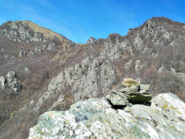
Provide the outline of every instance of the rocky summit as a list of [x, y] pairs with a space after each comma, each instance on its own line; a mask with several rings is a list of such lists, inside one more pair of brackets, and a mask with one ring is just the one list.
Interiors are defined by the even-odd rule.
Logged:
[[[156, 136], [156, 131], [160, 139], [166, 133], [167, 139], [173, 136], [182, 137], [183, 133], [182, 129], [184, 104], [175, 95], [179, 97], [182, 101], [185, 101], [185, 24], [174, 21], [164, 17], [154, 17], [144, 22], [141, 26], [134, 28], [130, 28], [125, 36], [117, 34], [111, 34], [106, 38], [98, 39], [93, 36], [85, 43], [81, 44], [73, 42], [67, 38], [49, 29], [40, 26], [30, 21], [9, 21], [0, 25], [0, 139], [23, 139], [43, 134], [49, 138], [55, 134], [63, 136], [60, 132], [58, 133], [52, 130], [57, 129], [66, 135], [70, 133], [69, 137], [78, 136], [80, 139], [82, 130], [76, 130], [82, 128], [88, 136], [96, 136], [97, 132], [105, 133], [99, 129], [105, 130], [104, 126], [107, 128], [105, 134], [111, 133], [119, 135], [127, 133], [128, 137], [137, 135], [142, 132], [143, 137]], [[61, 124], [56, 116], [52, 119], [48, 116], [51, 112], [43, 114], [48, 111], [56, 111], [51, 115], [67, 118], [72, 118], [70, 122], [75, 123], [74, 130], [66, 128], [74, 125], [69, 124]], [[100, 128], [95, 128], [89, 119], [96, 119], [100, 116], [105, 120], [94, 123], [99, 125]], [[130, 126], [128, 115], [130, 115], [134, 130], [125, 127]], [[84, 112], [81, 117], [78, 116], [78, 112], [74, 113], [74, 110]], [[174, 94], [159, 94], [165, 92], [171, 92]], [[112, 112], [109, 116], [103, 110]], [[126, 114], [127, 116], [120, 116], [119, 112]], [[77, 108], [75, 106], [80, 103], [84, 103]], [[60, 129], [57, 123], [61, 126], [66, 127]], [[43, 117], [51, 121], [45, 121]], [[87, 116], [82, 116], [87, 112]], [[91, 123], [88, 125], [84, 121]], [[89, 113], [85, 110], [92, 111]], [[45, 129], [43, 125], [47, 125]], [[138, 130], [138, 134], [134, 133]], [[117, 125], [124, 125], [122, 127]]]
[[185, 129], [185, 103], [182, 101], [175, 95], [171, 93], [166, 93], [160, 94], [152, 98], [151, 94], [143, 93], [142, 94], [143, 90], [139, 87], [144, 86], [146, 92], [148, 89], [148, 85], [141, 85], [135, 86], [136, 81], [132, 80], [133, 85], [137, 88], [132, 89], [132, 85], [126, 88], [122, 88], [117, 91], [114, 90], [112, 93], [105, 98], [92, 98], [84, 101], [80, 101], [72, 105], [70, 109], [65, 111], [50, 111], [45, 113], [40, 116], [36, 125], [30, 129], [29, 139], [42, 139], [40, 138], [51, 139], [67, 138], [74, 139], [88, 139], [86, 138], [95, 139], [118, 139], [122, 138], [129, 139], [133, 138], [144, 139], [149, 138], [158, 139], [163, 138], [174, 139], [172, 138], [181, 139], [185, 137], [184, 127]]

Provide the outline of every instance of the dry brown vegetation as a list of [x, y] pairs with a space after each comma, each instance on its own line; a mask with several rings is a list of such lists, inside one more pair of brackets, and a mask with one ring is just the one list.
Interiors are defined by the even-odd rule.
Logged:
[[[9, 56], [15, 56], [15, 58], [4, 58], [4, 54], [0, 53], [0, 75], [5, 75], [10, 69], [15, 71], [23, 86], [22, 91], [17, 95], [9, 95], [12, 93], [5, 93], [11, 90], [0, 90], [0, 133], [5, 133], [1, 138], [25, 138], [28, 136], [29, 128], [35, 124], [37, 119], [40, 114], [48, 110], [61, 94], [64, 95], [65, 102], [63, 106], [56, 107], [55, 110], [64, 110], [69, 107], [74, 101], [72, 90], [69, 86], [64, 90], [53, 95], [47, 102], [42, 105], [40, 110], [33, 113], [33, 106], [27, 107], [27, 109], [21, 112], [19, 111], [25, 104], [31, 100], [37, 102], [39, 98], [45, 90], [50, 80], [61, 71], [68, 67], [80, 62], [86, 57], [92, 54], [95, 57], [99, 56], [101, 51], [103, 51], [105, 47], [104, 42], [109, 39], [115, 46], [116, 44], [116, 37], [120, 42], [126, 39], [129, 41], [129, 45], [132, 46], [133, 54], [132, 56], [129, 49], [123, 52], [123, 58], [111, 63], [115, 67], [117, 79], [113, 83], [110, 88], [111, 90], [119, 85], [123, 77], [140, 78], [142, 83], [147, 83], [151, 85], [151, 93], [155, 94], [163, 92], [171, 92], [176, 93], [179, 97], [185, 101], [185, 84], [181, 78], [175, 73], [171, 71], [171, 68], [176, 69], [176, 72], [185, 73], [185, 42], [183, 39], [179, 39], [175, 45], [169, 45], [173, 40], [177, 40], [178, 34], [184, 36], [185, 34], [181, 29], [184, 24], [180, 24], [167, 19], [159, 18], [155, 18], [155, 22], [157, 22], [158, 26], [164, 26], [170, 31], [174, 33], [174, 37], [167, 41], [162, 39], [164, 45], [157, 46], [152, 42], [153, 36], [147, 37], [141, 33], [141, 29], [147, 25], [146, 23], [137, 29], [132, 29], [132, 32], [125, 37], [119, 36], [118, 34], [110, 35], [108, 39], [100, 39], [96, 41], [92, 45], [86, 44], [82, 45], [70, 43], [66, 45], [65, 44], [68, 40], [64, 41], [60, 44], [57, 39], [55, 40], [49, 40], [58, 44], [52, 52], [45, 50], [41, 54], [37, 54], [33, 56], [18, 57], [18, 52], [21, 50], [34, 50], [35, 47], [42, 45], [42, 42], [34, 43], [21, 43], [15, 42], [3, 36], [0, 36], [0, 48], [3, 48]], [[54, 32], [48, 32], [49, 30], [35, 25], [35, 24], [28, 21], [23, 21], [27, 24], [36, 32], [42, 32], [47, 37], [53, 38], [57, 34]], [[135, 47], [133, 43], [137, 33], [142, 34], [140, 36], [143, 41], [143, 45], [149, 49], [146, 53], [142, 53], [143, 49], [139, 51]], [[140, 60], [143, 67], [138, 74], [136, 74], [135, 67], [135, 60]], [[131, 64], [128, 70], [123, 67], [131, 58], [132, 60]], [[28, 67], [32, 73], [25, 73], [24, 67]], [[165, 67], [164, 71], [159, 72], [159, 68], [163, 66]], [[158, 41], [162, 34], [160, 32], [157, 36]], [[97, 92], [99, 93], [97, 97], [103, 96], [102, 92]], [[157, 54], [157, 57], [153, 57], [151, 53]], [[85, 97], [81, 99], [86, 99], [89, 97]], [[63, 43], [64, 46], [60, 47]], [[74, 47], [68, 47], [70, 45]]]
[[57, 33], [52, 31], [52, 30], [42, 27], [30, 21], [17, 21], [15, 22], [20, 23], [27, 24], [34, 32], [38, 32], [44, 35], [46, 38], [51, 39], [57, 38], [64, 43], [66, 40], [66, 43], [69, 43], [70, 41], [68, 39], [61, 35]]

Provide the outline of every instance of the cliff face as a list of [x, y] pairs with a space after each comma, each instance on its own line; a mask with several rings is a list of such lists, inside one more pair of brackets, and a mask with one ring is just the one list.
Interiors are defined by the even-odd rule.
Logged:
[[[160, 92], [172, 92], [178, 95], [181, 99], [185, 99], [184, 91], [185, 85], [184, 63], [185, 57], [184, 53], [185, 49], [185, 24], [175, 22], [165, 18], [152, 18], [144, 23], [141, 27], [129, 30], [128, 34], [124, 37], [117, 34], [112, 34], [106, 39], [95, 39], [91, 38], [86, 44], [77, 44], [70, 41], [64, 37], [49, 30], [36, 25], [28, 21], [10, 22], [3, 24], [0, 28], [0, 77], [0, 120], [2, 124], [0, 126], [0, 138], [24, 138], [28, 136], [29, 128], [35, 124], [40, 114], [49, 110], [66, 110], [72, 104], [79, 100], [94, 97], [101, 97], [106, 95], [114, 88], [119, 87], [120, 80], [124, 77], [129, 77], [138, 78], [142, 82], [151, 84], [150, 92], [154, 95]], [[7, 75], [11, 71], [15, 72], [15, 78], [20, 84], [20, 88], [15, 94], [11, 87], [7, 84]]]

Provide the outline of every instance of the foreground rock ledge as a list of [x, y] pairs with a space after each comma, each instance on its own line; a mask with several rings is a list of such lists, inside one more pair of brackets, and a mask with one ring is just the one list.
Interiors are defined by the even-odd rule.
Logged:
[[39, 118], [37, 125], [30, 129], [29, 139], [37, 139], [41, 138], [50, 139], [76, 138], [74, 139], [95, 138], [107, 138], [105, 139], [113, 138], [118, 139], [123, 137], [127, 139], [134, 138], [166, 138], [170, 139], [172, 138], [181, 139], [185, 137], [185, 105], [178, 97], [171, 93], [164, 93], [156, 96], [151, 100], [151, 104], [150, 106], [139, 104], [128, 106], [123, 109], [113, 109], [107, 100], [103, 98], [97, 99], [91, 99], [84, 101], [80, 101], [72, 105], [70, 109], [66, 111], [52, 111], [42, 114]]

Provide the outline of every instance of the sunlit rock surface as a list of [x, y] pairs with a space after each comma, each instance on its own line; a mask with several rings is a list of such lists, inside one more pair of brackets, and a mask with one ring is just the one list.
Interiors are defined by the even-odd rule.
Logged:
[[50, 111], [45, 113], [40, 116], [37, 125], [30, 129], [29, 139], [38, 138], [36, 139], [43, 138], [48, 139], [71, 138], [81, 139], [86, 138], [107, 138], [105, 139], [114, 138], [116, 139], [125, 137], [126, 139], [135, 138], [154, 138], [152, 139], [164, 138], [173, 139], [171, 138], [181, 139], [185, 137], [185, 104], [175, 95], [171, 93], [166, 93], [155, 96], [151, 101], [151, 105], [137, 104], [120, 109], [116, 109], [112, 108], [108, 101], [104, 98], [96, 99], [91, 99], [84, 101], [80, 101], [72, 105], [70, 109], [66, 111]]
[[[155, 95], [161, 92], [172, 92], [179, 96], [185, 102], [185, 69], [184, 55], [185, 49], [185, 36], [184, 23], [180, 23], [164, 18], [152, 18], [137, 28], [130, 29], [126, 36], [122, 36], [118, 34], [111, 34], [108, 38], [102, 39], [90, 39], [91, 41], [85, 44], [73, 43], [68, 39], [48, 29], [41, 27], [28, 21], [8, 22], [0, 26], [0, 116], [0, 139], [23, 139], [28, 138], [30, 128], [34, 126], [39, 116], [44, 112], [53, 110], [62, 111], [68, 109], [71, 105], [80, 100], [97, 97], [103, 97], [110, 93], [111, 89], [116, 89], [120, 84], [122, 78], [126, 78], [130, 77], [141, 80], [141, 84], [150, 84], [151, 86], [148, 92], [147, 86], [139, 86], [143, 91], [139, 92], [150, 98], [145, 92]], [[17, 78], [21, 84], [21, 89], [15, 92], [11, 90], [17, 86], [15, 82], [11, 82], [11, 88], [6, 81], [6, 74], [10, 71], [15, 71]], [[118, 94], [111, 96], [111, 102], [117, 105], [116, 108], [119, 108], [131, 106], [127, 98], [123, 101], [123, 97], [118, 98]], [[139, 93], [133, 95], [134, 98], [141, 98]], [[138, 87], [132, 87], [134, 91]], [[26, 66], [29, 70], [25, 70]]]

